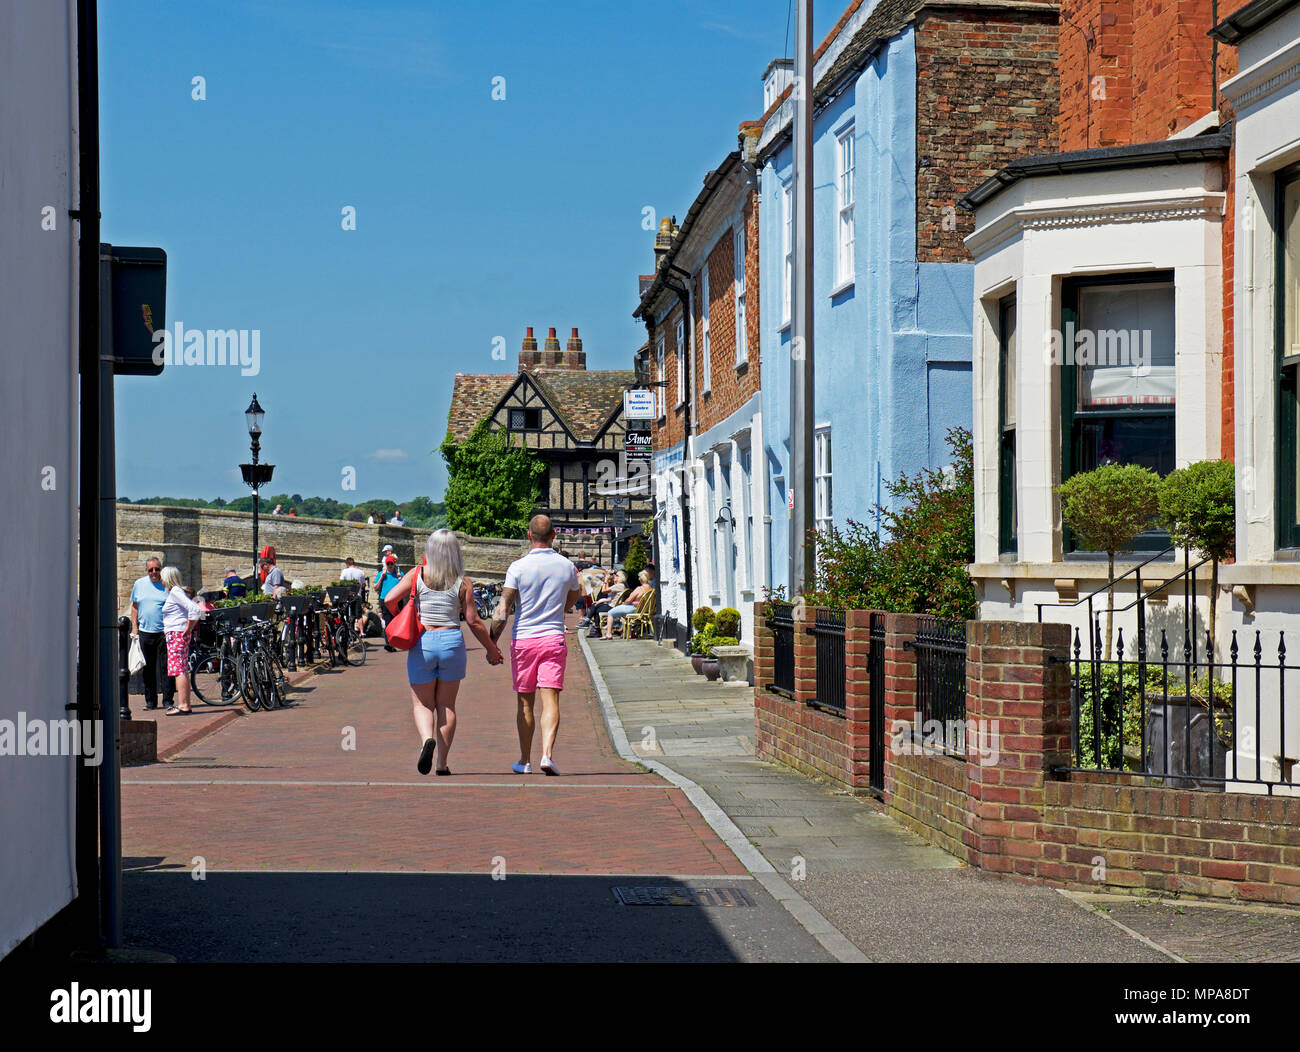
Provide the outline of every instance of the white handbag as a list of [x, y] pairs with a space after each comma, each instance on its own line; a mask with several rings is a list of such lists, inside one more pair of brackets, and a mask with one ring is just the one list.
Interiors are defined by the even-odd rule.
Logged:
[[128, 656], [128, 670], [131, 675], [139, 672], [146, 666], [146, 661], [138, 636], [136, 636], [131, 639]]

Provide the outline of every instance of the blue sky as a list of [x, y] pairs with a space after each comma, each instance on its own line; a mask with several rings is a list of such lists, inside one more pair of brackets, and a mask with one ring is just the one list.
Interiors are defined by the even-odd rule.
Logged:
[[[100, 0], [103, 237], [114, 244], [162, 246], [169, 254], [167, 320], [170, 327], [260, 330], [260, 372], [247, 377], [234, 367], [175, 367], [156, 378], [117, 379], [118, 493], [133, 498], [155, 495], [231, 498], [245, 494], [236, 465], [249, 454], [243, 413], [254, 390], [266, 410], [264, 458], [277, 465], [272, 490], [346, 499], [440, 497], [446, 476], [439, 456], [454, 373], [511, 371], [525, 327], [581, 330], [590, 368], [627, 368], [645, 330], [633, 320], [638, 274], [652, 269], [652, 233], [642, 229], [643, 207], [683, 217], [707, 173], [736, 145], [737, 124], [761, 115], [761, 73], [770, 60], [794, 47], [788, 0], [665, 0], [653, 5], [608, 2], [359, 2], [355, 0]], [[824, 3], [816, 13], [818, 40], [843, 10]], [[356, 230], [342, 230], [343, 207], [356, 208]], [[506, 340], [507, 362], [491, 359], [496, 336]], [[206, 100], [192, 99], [194, 77], [205, 78]], [[505, 77], [505, 101], [490, 98], [497, 76]], [[342, 489], [347, 467], [355, 468], [356, 490]]]

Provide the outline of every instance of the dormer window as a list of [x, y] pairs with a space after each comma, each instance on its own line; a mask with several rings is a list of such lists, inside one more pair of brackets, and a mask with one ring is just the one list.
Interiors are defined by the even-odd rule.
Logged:
[[540, 408], [519, 408], [510, 410], [509, 417], [509, 429], [515, 432], [536, 431], [540, 430]]

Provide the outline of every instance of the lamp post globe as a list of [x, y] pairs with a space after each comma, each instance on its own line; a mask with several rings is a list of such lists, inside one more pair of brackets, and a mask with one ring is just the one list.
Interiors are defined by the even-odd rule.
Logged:
[[248, 431], [251, 437], [256, 441], [261, 436], [264, 411], [258, 401], [256, 393], [254, 393], [250, 404], [245, 413]]

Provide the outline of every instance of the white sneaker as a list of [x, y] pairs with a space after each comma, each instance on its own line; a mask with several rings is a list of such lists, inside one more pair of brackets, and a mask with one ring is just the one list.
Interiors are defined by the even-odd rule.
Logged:
[[522, 763], [515, 762], [512, 766], [512, 772], [518, 774], [531, 774], [531, 763]]
[[545, 775], [552, 776], [558, 776], [558, 771], [553, 762], [549, 756], [543, 756], [539, 765], [541, 770]]

